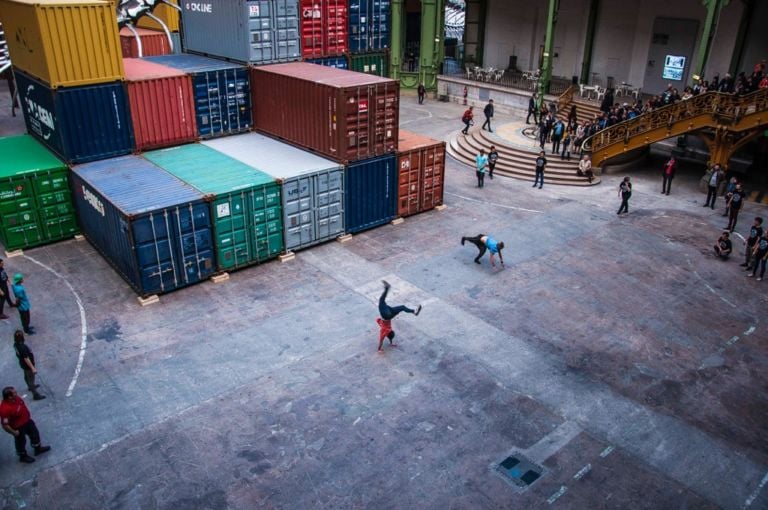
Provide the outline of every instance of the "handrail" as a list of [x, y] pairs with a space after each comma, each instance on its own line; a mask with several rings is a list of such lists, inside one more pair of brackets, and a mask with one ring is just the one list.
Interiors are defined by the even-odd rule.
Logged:
[[674, 123], [709, 114], [712, 120], [710, 127], [727, 126], [736, 125], [745, 115], [768, 110], [768, 89], [763, 89], [743, 96], [716, 92], [708, 92], [660, 108], [614, 125], [598, 132], [586, 139], [582, 145], [583, 150], [593, 153], [619, 143], [628, 144], [630, 139], [663, 127], [671, 128]]
[[564, 111], [565, 108], [572, 102], [574, 93], [578, 87], [572, 84], [559, 96], [557, 106], [559, 112]]

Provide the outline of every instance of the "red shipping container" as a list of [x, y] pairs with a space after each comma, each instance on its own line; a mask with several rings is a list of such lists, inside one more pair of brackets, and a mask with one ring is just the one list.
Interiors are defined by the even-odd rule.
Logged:
[[300, 24], [302, 57], [310, 59], [344, 55], [347, 51], [348, 45], [348, 0], [301, 0], [301, 19]]
[[134, 58], [172, 54], [173, 49], [165, 32], [152, 30], [141, 28], [135, 28], [141, 41], [142, 49], [142, 55], [139, 55], [137, 40], [134, 34], [127, 28], [121, 28], [120, 33], [121, 48], [123, 58]]
[[179, 70], [140, 59], [125, 59], [124, 63], [127, 89], [135, 140], [135, 146], [138, 151], [177, 145], [195, 140], [197, 136], [193, 91], [191, 77]]
[[443, 202], [446, 143], [400, 129], [398, 156], [398, 201], [397, 214], [402, 217], [411, 215], [432, 209]]
[[255, 128], [260, 131], [321, 154], [343, 164], [396, 152], [399, 126], [399, 82], [385, 78], [301, 62], [251, 67], [251, 89]]

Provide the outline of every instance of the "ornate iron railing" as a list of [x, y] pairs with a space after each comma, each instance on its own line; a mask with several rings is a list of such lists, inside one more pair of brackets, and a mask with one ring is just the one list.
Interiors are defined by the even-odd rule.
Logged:
[[703, 116], [709, 116], [711, 120], [698, 127], [736, 126], [744, 116], [759, 112], [768, 112], [768, 89], [763, 89], [744, 96], [739, 96], [717, 92], [710, 92], [657, 109], [622, 122], [600, 131], [585, 141], [582, 147], [586, 151], [596, 152], [619, 143], [628, 144], [631, 138], [665, 127], [671, 130], [675, 123]]
[[572, 84], [559, 96], [557, 106], [558, 104], [558, 112], [564, 112], [571, 103], [572, 102], [575, 91], [578, 90], [578, 86]]

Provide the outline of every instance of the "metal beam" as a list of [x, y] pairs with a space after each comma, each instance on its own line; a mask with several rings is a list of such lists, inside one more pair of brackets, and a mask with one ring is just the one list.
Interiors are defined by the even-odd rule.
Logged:
[[703, 5], [707, 8], [707, 15], [705, 20], [705, 24], [700, 42], [696, 60], [691, 75], [691, 80], [694, 84], [696, 80], [695, 76], [700, 77], [704, 75], [704, 70], [708, 60], [710, 51], [716, 28], [722, 8], [728, 4], [730, 0], [702, 0]]
[[552, 52], [553, 48], [554, 31], [555, 27], [557, 14], [559, 6], [559, 0], [549, 0], [545, 42], [543, 56], [543, 61], [538, 85], [539, 97], [542, 101], [545, 94], [548, 92], [552, 74], [553, 58]]
[[580, 83], [588, 84], [591, 67], [597, 21], [600, 7], [600, 0], [590, 0], [590, 4], [589, 9], [583, 60], [580, 78]]
[[743, 0], [744, 5], [738, 31], [737, 30], [736, 40], [729, 68], [729, 71], [732, 76], [736, 76], [742, 66], [747, 37], [752, 25], [752, 21], [756, 5], [756, 0]]

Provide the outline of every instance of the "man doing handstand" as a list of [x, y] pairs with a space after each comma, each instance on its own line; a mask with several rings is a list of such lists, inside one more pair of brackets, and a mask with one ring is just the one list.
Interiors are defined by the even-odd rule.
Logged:
[[388, 282], [381, 280], [384, 286], [384, 290], [379, 299], [379, 312], [381, 317], [377, 319], [380, 329], [380, 335], [378, 351], [382, 351], [384, 338], [389, 338], [390, 345], [396, 346], [393, 342], [395, 334], [392, 328], [391, 321], [401, 312], [411, 313], [418, 316], [423, 306], [419, 305], [415, 311], [403, 305], [392, 307], [386, 304], [386, 297], [391, 286]]
[[498, 254], [501, 265], [504, 266], [503, 257], [501, 251], [504, 247], [504, 243], [497, 241], [490, 236], [482, 234], [472, 237], [461, 237], [461, 244], [464, 245], [466, 240], [476, 245], [479, 251], [478, 256], [474, 259], [474, 263], [481, 264], [480, 259], [485, 253], [487, 248], [490, 252], [490, 258], [491, 266], [495, 268], [494, 254]]

